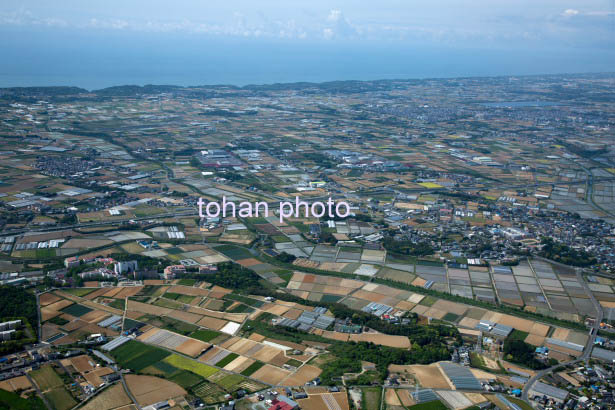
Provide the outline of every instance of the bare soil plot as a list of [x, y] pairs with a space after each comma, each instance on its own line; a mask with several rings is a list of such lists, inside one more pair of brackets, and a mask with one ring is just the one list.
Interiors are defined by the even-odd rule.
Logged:
[[199, 288], [180, 285], [172, 285], [167, 291], [172, 293], [176, 293], [191, 296], [206, 296], [210, 294], [209, 290]]
[[80, 319], [90, 323], [97, 323], [101, 321], [105, 318], [111, 316], [106, 312], [98, 310], [94, 310], [90, 312], [89, 312], [82, 316], [81, 317]]
[[431, 364], [429, 365], [413, 365], [407, 366], [409, 371], [414, 375], [420, 386], [425, 388], [448, 389], [452, 389], [452, 387], [445, 378], [440, 368], [435, 364]]
[[522, 331], [530, 333], [535, 323], [535, 322], [528, 320], [508, 315], [502, 315], [497, 322], [498, 323], [509, 326]]
[[198, 358], [198, 361], [204, 362], [208, 362], [209, 361], [223, 351], [221, 348], [214, 346], [204, 354]]
[[227, 321], [205, 316], [207, 317], [204, 317], [196, 323], [200, 326], [206, 327], [210, 329], [217, 330], [221, 329], [222, 328], [228, 323]]
[[550, 326], [542, 323], [534, 322], [530, 331], [528, 332], [535, 335], [540, 336], [546, 337], [550, 329]]
[[74, 249], [84, 249], [100, 247], [108, 245], [112, 245], [113, 241], [105, 239], [90, 239], [72, 238], [63, 244], [61, 248]]
[[263, 305], [260, 309], [266, 312], [273, 314], [277, 316], [281, 316], [289, 310], [289, 307], [281, 305], [279, 305], [271, 303], [272, 304], [267, 304]]
[[545, 340], [545, 337], [533, 334], [529, 334], [524, 340], [525, 342], [534, 346], [542, 346]]
[[19, 376], [14, 378], [8, 379], [0, 382], [0, 389], [12, 392], [20, 390], [24, 390], [31, 389], [32, 385], [29, 380], [26, 376]]
[[278, 385], [284, 379], [290, 375], [291, 372], [266, 364], [258, 370], [249, 377], [269, 384]]
[[399, 302], [394, 306], [396, 309], [408, 311], [415, 307], [417, 305], [414, 303], [410, 302], [403, 300]]
[[210, 344], [194, 339], [189, 339], [183, 343], [175, 348], [176, 351], [192, 357], [195, 357], [210, 346]]
[[432, 307], [461, 316], [468, 310], [468, 307], [461, 304], [441, 299], [433, 303]]
[[123, 386], [118, 383], [107, 389], [88, 402], [82, 409], [85, 410], [104, 410], [117, 408], [131, 404], [132, 402], [124, 390]]
[[551, 337], [558, 340], [567, 341], [569, 335], [571, 331], [569, 329], [561, 328], [556, 328], [552, 336]]
[[429, 317], [437, 319], [442, 319], [447, 313], [446, 311], [442, 310], [432, 307], [423, 313], [423, 315]]
[[50, 309], [47, 307], [42, 307], [41, 310], [41, 321], [46, 321], [52, 318], [61, 314], [62, 313], [56, 310]]
[[124, 288], [117, 287], [113, 287], [115, 288], [111, 288], [106, 292], [101, 295], [104, 297], [113, 297], [119, 293]]
[[236, 368], [246, 368], [245, 364], [248, 362], [252, 363], [255, 361], [245, 356], [238, 356], [224, 367], [225, 370], [237, 372]]
[[412, 398], [409, 391], [405, 389], [397, 389], [397, 394], [403, 406], [408, 407], [413, 405], [416, 404]]
[[270, 346], [263, 346], [263, 348], [259, 350], [259, 351], [252, 355], [252, 358], [265, 362], [269, 362], [276, 356], [280, 353], [280, 350]]
[[460, 321], [459, 321], [458, 325], [464, 327], [471, 328], [469, 329], [473, 329], [477, 326], [476, 325], [481, 321], [467, 317], [465, 317]]
[[146, 376], [128, 374], [124, 376], [129, 389], [135, 397], [140, 406], [145, 406], [176, 397], [185, 395], [186, 391], [178, 385], [167, 380], [151, 376]]
[[385, 295], [373, 292], [366, 291], [361, 289], [353, 293], [352, 295], [354, 298], [363, 299], [371, 302], [375, 302], [377, 303], [379, 302], [386, 297]]
[[385, 391], [385, 402], [387, 405], [396, 406], [400, 406], [401, 402], [398, 397], [397, 394], [394, 389], [388, 387]]
[[322, 371], [321, 369], [315, 366], [309, 365], [303, 365], [294, 373], [285, 379], [283, 381], [281, 384], [287, 386], [304, 386], [308, 382], [314, 379], [320, 375]]
[[70, 359], [70, 362], [75, 369], [80, 373], [83, 373], [87, 371], [92, 370], [95, 368], [96, 363], [86, 355], [79, 355], [81, 356], [74, 357]]
[[124, 288], [117, 294], [114, 296], [117, 298], [123, 299], [127, 297], [133, 296], [139, 293], [143, 288], [143, 286], [136, 286], [132, 287], [126, 287]]
[[465, 395], [472, 403], [476, 404], [484, 402], [488, 401], [487, 400], [482, 394], [478, 393], [465, 393]]
[[191, 323], [196, 323], [203, 318], [203, 316], [196, 314], [177, 310], [173, 310], [167, 314], [167, 316], [183, 321]]
[[63, 299], [59, 301], [58, 301], [47, 306], [44, 308], [51, 310], [59, 311], [73, 304], [73, 302], [69, 300]]
[[372, 334], [362, 333], [360, 334], [354, 334], [350, 335], [349, 340], [358, 342], [360, 341], [371, 342], [375, 344], [392, 347], [401, 348], [410, 348], [410, 341], [407, 337], [403, 336], [390, 335], [380, 334]]
[[117, 293], [122, 289], [120, 288], [101, 288], [89, 293], [83, 297], [85, 299], [92, 300], [100, 296], [106, 295], [107, 293], [112, 292], [113, 292], [113, 294]]
[[51, 293], [44, 293], [39, 296], [39, 302], [41, 306], [46, 306], [50, 304], [54, 303], [60, 300], [61, 300], [61, 298]]

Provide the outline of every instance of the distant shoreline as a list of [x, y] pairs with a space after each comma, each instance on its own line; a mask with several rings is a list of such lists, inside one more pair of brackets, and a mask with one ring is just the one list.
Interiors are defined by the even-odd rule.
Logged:
[[[368, 83], [381, 84], [400, 82], [412, 82], [458, 80], [496, 79], [558, 77], [565, 76], [580, 77], [615, 76], [615, 71], [610, 72], [580, 72], [551, 74], [531, 74], [517, 75], [513, 74], [486, 76], [482, 75], [468, 76], [417, 77], [364, 80], [349, 79], [345, 80], [311, 81], [271, 82], [240, 85], [228, 83], [206, 84], [198, 85], [154, 84], [124, 84], [98, 88], [88, 88], [72, 85], [42, 85], [20, 86], [8, 86], [0, 87], [2, 91], [15, 91], [22, 90], [26, 91], [62, 89], [72, 89], [77, 93], [95, 93], [101, 91], [127, 89], [131, 88], [135, 91], [154, 91], [153, 88], [171, 90], [209, 89], [266, 90], [298, 89], [302, 88], [319, 87], [330, 85], [339, 85], [362, 84]], [[161, 90], [157, 92], [165, 92]]]

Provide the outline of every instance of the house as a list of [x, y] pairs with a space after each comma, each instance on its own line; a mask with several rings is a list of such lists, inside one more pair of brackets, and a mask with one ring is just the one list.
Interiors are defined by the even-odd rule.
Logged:
[[298, 409], [299, 407], [298, 403], [284, 395], [279, 395], [278, 397], [272, 400], [272, 405], [267, 410], [291, 410]]
[[186, 269], [184, 265], [172, 265], [165, 268], [163, 273], [164, 279], [175, 279], [176, 275], [180, 274], [184, 274], [186, 271]]
[[138, 266], [137, 261], [133, 260], [132, 261], [128, 261], [116, 262], [114, 268], [115, 273], [119, 275], [128, 272], [134, 272], [137, 270]]

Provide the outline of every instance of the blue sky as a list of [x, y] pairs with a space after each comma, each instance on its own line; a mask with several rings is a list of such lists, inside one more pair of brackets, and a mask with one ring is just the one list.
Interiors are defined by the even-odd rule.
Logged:
[[164, 32], [187, 33], [225, 37], [246, 37], [267, 39], [291, 39], [297, 41], [349, 41], [426, 42], [444, 45], [502, 47], [513, 44], [528, 47], [581, 47], [604, 48], [613, 47], [613, 0], [400, 0], [354, 1], [292, 0], [283, 1], [261, 0], [229, 0], [225, 1], [205, 0], [108, 0], [104, 1], [80, 0], [50, 1], [46, 0], [5, 0], [0, 3], [0, 27], [35, 27], [39, 29], [63, 28], [89, 31], [108, 30], [123, 32], [128, 36], [132, 32]]
[[380, 0], [376, 1], [272, 0], [61, 0], [2, 0], [0, 6], [0, 86], [65, 84], [95, 87], [128, 83], [231, 84], [358, 79], [401, 78], [615, 71], [615, 0]]

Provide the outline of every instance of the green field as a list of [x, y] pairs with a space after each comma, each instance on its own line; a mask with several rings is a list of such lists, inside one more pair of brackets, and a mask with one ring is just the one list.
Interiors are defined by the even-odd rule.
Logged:
[[194, 286], [194, 285], [197, 281], [196, 279], [182, 278], [184, 279], [180, 279], [178, 283], [179, 285], [190, 286]]
[[63, 382], [59, 375], [55, 371], [51, 365], [46, 365], [37, 370], [30, 372], [30, 375], [34, 380], [42, 392], [50, 389], [59, 387], [63, 386]]
[[215, 383], [220, 386], [226, 390], [230, 392], [235, 391], [239, 389], [239, 384], [246, 380], [243, 376], [238, 375], [234, 374], [230, 374], [215, 382]]
[[253, 307], [259, 308], [263, 306], [265, 302], [248, 297], [240, 295], [234, 294], [228, 294], [224, 296], [224, 299], [229, 299], [234, 301], [238, 301]]
[[197, 375], [191, 372], [183, 370], [169, 378], [168, 380], [177, 384], [186, 389], [194, 386], [203, 381], [203, 379]]
[[446, 410], [448, 409], [441, 401], [437, 400], [427, 402], [423, 403], [414, 405], [409, 407], [408, 409], [415, 410]]
[[174, 354], [173, 354], [164, 359], [165, 363], [166, 362], [177, 368], [184, 369], [203, 377], [207, 378], [218, 372], [219, 370], [213, 367], [207, 365], [203, 363], [193, 360]]
[[165, 350], [139, 342], [131, 340], [115, 349], [110, 353], [122, 367], [131, 369], [137, 371], [139, 371], [165, 358], [171, 354]]
[[454, 313], [448, 312], [442, 319], [442, 320], [450, 322], [456, 322], [459, 317], [458, 315]]
[[524, 341], [527, 337], [530, 334], [527, 332], [521, 331], [517, 329], [513, 329], [513, 331], [509, 334], [508, 339], [515, 340], [519, 340]]
[[196, 386], [192, 389], [195, 395], [199, 397], [207, 404], [212, 404], [224, 401], [226, 392], [216, 385], [206, 381]]
[[532, 406], [529, 405], [529, 404], [522, 400], [518, 398], [507, 396], [506, 398], [512, 403], [517, 405], [523, 410], [533, 410]]
[[166, 292], [163, 296], [165, 298], [177, 301], [178, 302], [185, 304], [189, 304], [190, 303], [194, 300], [195, 296], [186, 295], [175, 293], [170, 292]]
[[215, 366], [219, 367], [223, 367], [227, 365], [237, 358], [239, 355], [235, 353], [231, 353], [225, 357], [215, 364]]
[[46, 410], [46, 407], [42, 401], [39, 397], [35, 395], [27, 399], [22, 398], [17, 394], [0, 389], [0, 409], [5, 410]]
[[362, 389], [362, 401], [365, 410], [379, 410], [381, 406], [380, 407], [381, 402], [382, 390], [380, 387], [369, 387]]
[[79, 297], [82, 297], [94, 291], [96, 289], [90, 288], [73, 288], [69, 289], [65, 289], [64, 291]]
[[211, 330], [204, 329], [200, 329], [190, 334], [190, 337], [206, 342], [208, 342], [219, 336], [221, 333]]
[[215, 250], [234, 260], [246, 259], [254, 256], [246, 249], [232, 245], [222, 245], [215, 247]]
[[85, 306], [77, 304], [73, 304], [61, 310], [63, 312], [71, 315], [76, 317], [80, 317], [92, 311], [93, 310]]
[[113, 301], [112, 302], [107, 305], [109, 306], [120, 310], [124, 310], [125, 308], [125, 300], [123, 299], [113, 299]]
[[241, 373], [241, 375], [249, 377], [263, 366], [264, 366], [264, 362], [256, 361], [249, 366], [244, 370]]
[[50, 392], [44, 393], [45, 398], [49, 401], [53, 408], [57, 410], [67, 410], [73, 408], [77, 403], [71, 395], [64, 387], [60, 387], [52, 390]]
[[169, 377], [178, 373], [182, 371], [164, 361], [160, 361], [158, 362], [153, 364], [152, 366], [164, 374], [164, 375]]

